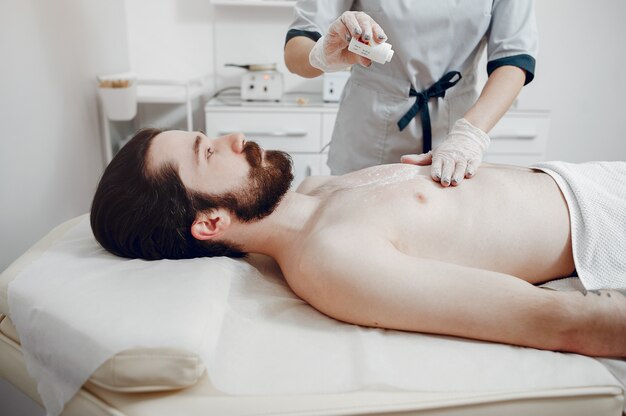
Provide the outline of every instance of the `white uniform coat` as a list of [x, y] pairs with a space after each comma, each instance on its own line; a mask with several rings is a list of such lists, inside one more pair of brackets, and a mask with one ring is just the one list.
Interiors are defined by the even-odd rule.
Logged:
[[287, 34], [287, 41], [296, 36], [306, 36], [316, 41], [345, 10], [360, 10], [371, 16], [384, 30], [395, 52], [391, 61], [383, 65], [374, 63], [368, 68], [353, 64], [352, 74], [343, 92], [330, 147], [328, 164], [333, 174], [338, 175], [374, 165], [399, 162], [401, 154], [422, 153], [423, 129], [419, 113], [401, 132], [397, 123], [416, 101], [416, 97], [408, 96], [411, 87], [418, 92], [426, 90], [450, 71], [459, 71], [463, 77], [456, 85], [446, 91], [445, 98], [430, 98], [429, 107], [434, 148], [444, 139], [456, 120], [462, 117], [478, 98], [476, 70], [478, 61], [486, 47], [488, 62], [487, 69], [489, 74], [499, 66], [508, 65], [518, 66], [526, 71], [526, 84], [533, 79], [537, 48], [537, 34], [532, 0], [398, 0], [376, 1], [305, 0], [296, 2], [294, 19]]

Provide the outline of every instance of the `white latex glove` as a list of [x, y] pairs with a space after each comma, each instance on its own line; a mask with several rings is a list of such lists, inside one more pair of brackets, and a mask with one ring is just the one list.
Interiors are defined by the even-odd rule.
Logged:
[[309, 61], [312, 66], [326, 72], [332, 72], [342, 70], [353, 64], [358, 63], [364, 66], [369, 66], [372, 61], [351, 52], [347, 50], [351, 37], [361, 37], [368, 41], [373, 38], [378, 43], [384, 42], [387, 38], [381, 27], [368, 15], [362, 12], [346, 11], [336, 20], [331, 24], [326, 34], [319, 39], [312, 49], [309, 55]]
[[456, 121], [447, 138], [442, 144], [430, 152], [418, 155], [405, 155], [401, 157], [401, 162], [419, 165], [431, 165], [431, 177], [445, 187], [451, 185], [456, 186], [465, 178], [470, 178], [474, 176], [482, 161], [483, 154], [490, 144], [490, 139], [487, 133], [476, 127], [464, 118]]

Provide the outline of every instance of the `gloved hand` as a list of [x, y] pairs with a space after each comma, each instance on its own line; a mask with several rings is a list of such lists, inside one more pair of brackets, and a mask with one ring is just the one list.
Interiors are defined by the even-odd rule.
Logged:
[[331, 24], [326, 34], [319, 39], [312, 49], [309, 55], [309, 61], [312, 66], [326, 72], [332, 72], [342, 70], [353, 64], [358, 63], [364, 66], [370, 66], [371, 60], [360, 56], [351, 52], [347, 49], [352, 36], [357, 37], [361, 36], [364, 40], [368, 41], [373, 38], [375, 42], [380, 43], [384, 42], [387, 38], [381, 27], [368, 15], [362, 12], [346, 11], [336, 20]]
[[401, 157], [401, 162], [419, 165], [426, 165], [431, 164], [431, 177], [445, 187], [451, 185], [456, 186], [465, 178], [472, 178], [482, 161], [483, 154], [490, 144], [490, 138], [485, 132], [471, 124], [464, 117], [456, 121], [447, 138], [442, 144], [430, 152], [418, 155], [405, 155]]

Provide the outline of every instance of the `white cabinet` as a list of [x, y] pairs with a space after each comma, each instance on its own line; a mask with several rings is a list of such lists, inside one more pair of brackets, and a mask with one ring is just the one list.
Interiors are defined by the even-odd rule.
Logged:
[[237, 131], [244, 133], [246, 137], [257, 142], [263, 147], [269, 149], [278, 149], [290, 152], [319, 152], [321, 148], [321, 117], [319, 113], [309, 112], [257, 111], [252, 111], [245, 109], [234, 112], [228, 112], [210, 111], [206, 113], [207, 129], [206, 133], [210, 136], [215, 135], [219, 136]]
[[206, 132], [209, 137], [219, 136], [233, 132], [243, 132], [249, 140], [255, 141], [264, 148], [287, 151], [292, 157], [294, 164], [294, 189], [306, 176], [317, 175], [329, 175], [330, 171], [326, 164], [328, 152], [328, 144], [331, 138], [338, 105], [334, 103], [322, 103], [321, 97], [313, 96], [303, 97], [286, 96], [281, 103], [269, 103], [257, 102], [247, 103], [234, 101], [238, 105], [233, 105], [233, 100], [225, 102], [215, 99], [209, 101], [205, 107], [206, 125]]
[[317, 154], [295, 153], [289, 153], [291, 154], [294, 166], [294, 187], [297, 187], [298, 184], [308, 176], [330, 175], [330, 169], [326, 166], [327, 154]]
[[489, 162], [527, 166], [536, 162], [545, 160], [550, 121], [550, 112], [538, 110], [510, 110], [490, 132], [491, 144], [486, 153], [484, 159]]
[[[336, 112], [331, 113], [326, 113], [322, 114], [322, 126], [323, 148], [328, 149], [332, 135], [336, 118]], [[330, 169], [328, 169], [329, 175], [330, 173]]]
[[[292, 157], [294, 164], [294, 188], [306, 177], [313, 175], [329, 175], [331, 170], [327, 167], [328, 145], [332, 136], [338, 105], [322, 102], [320, 97], [309, 97], [304, 105], [298, 105], [295, 97], [286, 96], [282, 103], [246, 103], [233, 99], [223, 102], [218, 99], [210, 100], [205, 107], [206, 125], [206, 133], [210, 138], [233, 132], [243, 132], [249, 139], [257, 142], [266, 149], [276, 149], [288, 152]], [[549, 111], [510, 110], [490, 132], [491, 144], [485, 155], [485, 161], [526, 166], [545, 159], [546, 148], [549, 129], [550, 115]]]

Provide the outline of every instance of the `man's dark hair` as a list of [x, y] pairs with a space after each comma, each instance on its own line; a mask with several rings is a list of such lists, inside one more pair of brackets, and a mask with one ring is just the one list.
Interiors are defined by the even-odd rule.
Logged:
[[240, 257], [246, 256], [237, 246], [223, 242], [207, 241], [201, 242], [192, 236], [191, 227], [197, 212], [225, 205], [225, 201], [218, 197], [212, 197], [188, 191], [180, 179], [175, 166], [167, 164], [152, 172], [148, 171], [146, 160], [152, 139], [163, 130], [148, 128], [139, 131], [115, 156], [105, 170], [99, 183], [92, 203], [90, 220], [92, 230], [96, 239], [105, 249], [118, 256], [151, 260], [162, 259], [176, 259], [219, 256]]

